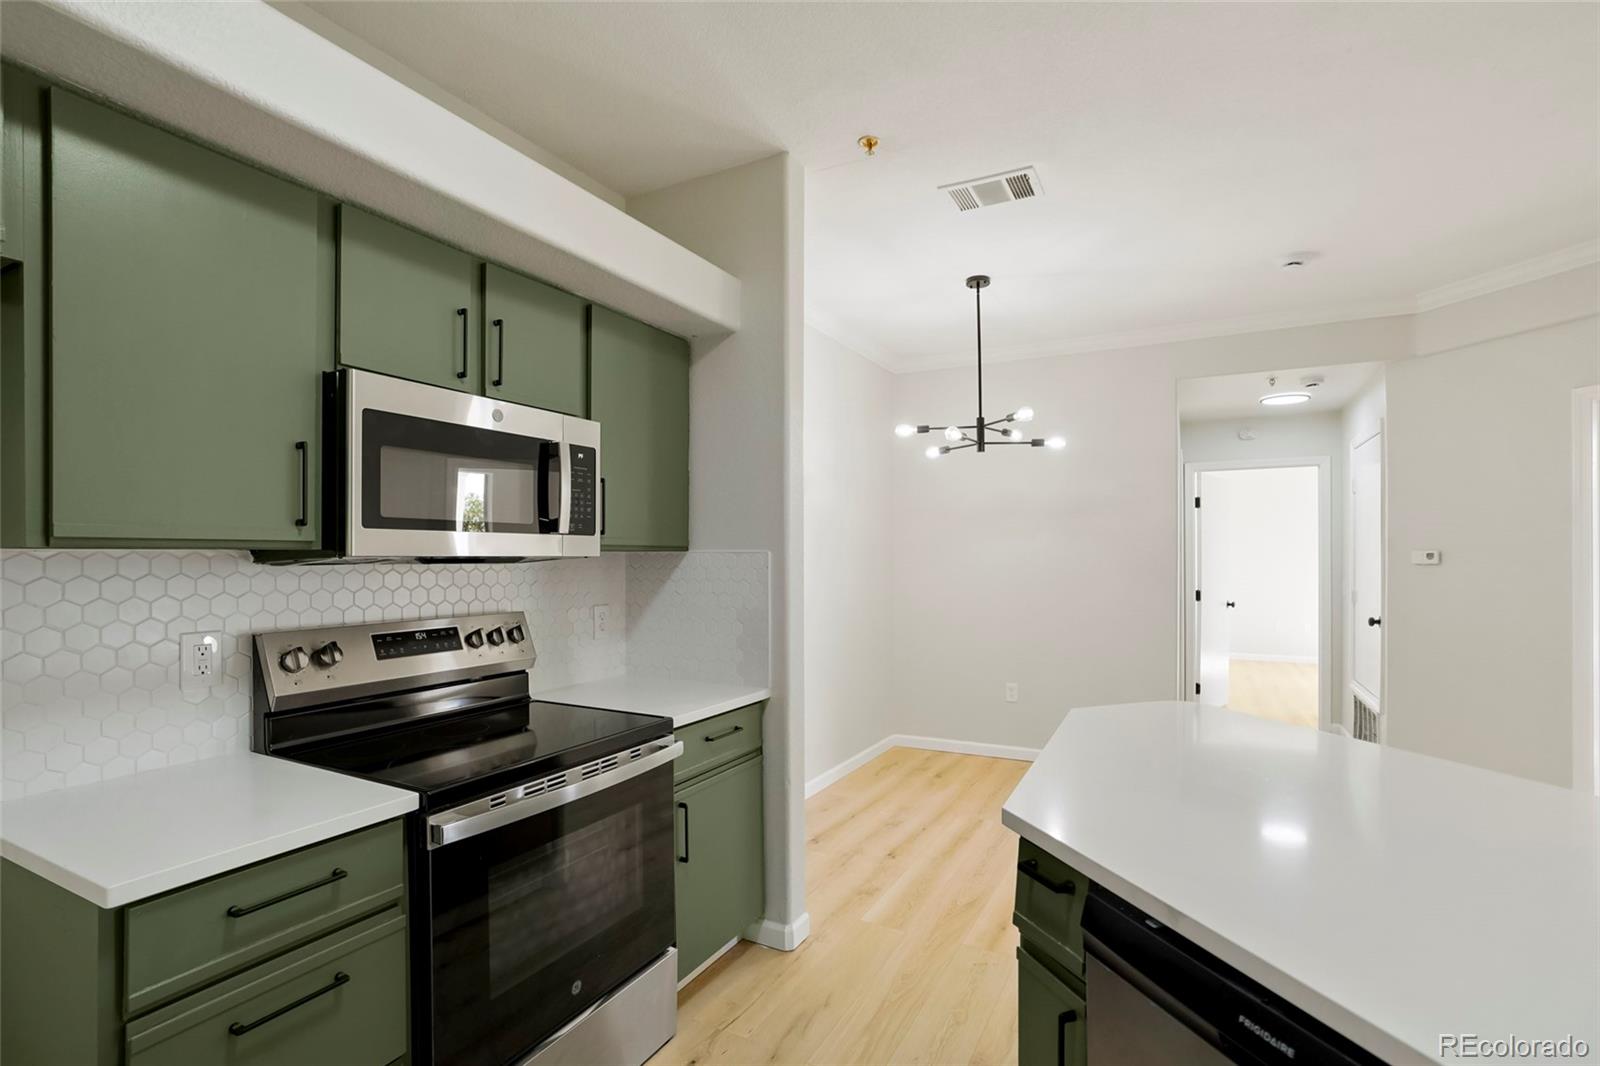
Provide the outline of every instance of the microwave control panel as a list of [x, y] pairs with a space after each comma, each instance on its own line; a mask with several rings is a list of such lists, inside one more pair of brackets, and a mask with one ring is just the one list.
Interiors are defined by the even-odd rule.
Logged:
[[574, 445], [569, 448], [570, 460], [570, 510], [566, 531], [569, 535], [582, 536], [591, 536], [597, 533], [597, 471], [598, 453], [596, 448]]

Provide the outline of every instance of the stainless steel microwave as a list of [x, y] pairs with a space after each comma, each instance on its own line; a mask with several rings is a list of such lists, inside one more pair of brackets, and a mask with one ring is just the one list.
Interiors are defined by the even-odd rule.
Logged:
[[598, 555], [603, 522], [600, 424], [568, 415], [351, 369], [324, 374], [325, 460], [323, 485], [325, 531], [338, 557], [360, 559], [524, 559]]

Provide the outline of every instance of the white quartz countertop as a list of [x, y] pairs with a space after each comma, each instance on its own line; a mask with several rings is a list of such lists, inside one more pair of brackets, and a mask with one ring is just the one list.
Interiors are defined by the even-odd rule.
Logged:
[[1579, 1037], [1600, 1050], [1600, 801], [1573, 791], [1194, 703], [1166, 702], [1088, 708], [1071, 711], [1003, 807], [1004, 824], [1391, 1063], [1457, 1061], [1441, 1051], [1440, 1034], [1477, 1034], [1481, 1039]]
[[402, 815], [417, 808], [416, 793], [264, 755], [243, 752], [0, 803], [0, 856], [104, 908], [119, 907], [224, 872]]
[[738, 683], [653, 678], [622, 675], [611, 678], [534, 692], [534, 697], [543, 701], [671, 717], [675, 726], [683, 726], [769, 698], [771, 689]]

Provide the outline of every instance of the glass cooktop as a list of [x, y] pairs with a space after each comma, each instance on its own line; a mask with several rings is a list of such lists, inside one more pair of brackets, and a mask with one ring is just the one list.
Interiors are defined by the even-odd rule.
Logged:
[[670, 718], [528, 700], [496, 708], [299, 752], [293, 756], [301, 761], [422, 792], [431, 807], [444, 798], [454, 802], [495, 792], [671, 733]]

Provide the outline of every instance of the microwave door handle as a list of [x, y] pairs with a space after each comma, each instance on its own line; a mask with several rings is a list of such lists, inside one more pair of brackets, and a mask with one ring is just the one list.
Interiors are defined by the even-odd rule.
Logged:
[[563, 534], [570, 533], [571, 491], [572, 478], [568, 475], [571, 468], [570, 444], [562, 440], [558, 445], [559, 507], [557, 532]]
[[523, 799], [506, 801], [497, 807], [487, 807], [489, 800], [480, 800], [431, 816], [428, 820], [428, 850], [434, 849], [518, 822], [602, 791], [677, 759], [683, 750], [683, 743], [670, 735], [651, 744], [646, 754], [616, 768], [544, 793]]

